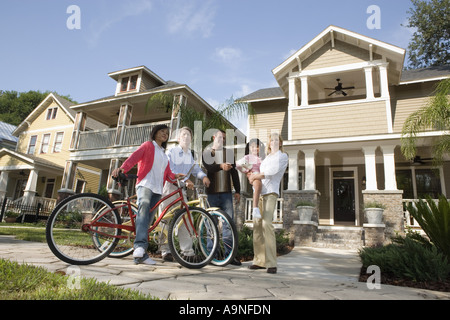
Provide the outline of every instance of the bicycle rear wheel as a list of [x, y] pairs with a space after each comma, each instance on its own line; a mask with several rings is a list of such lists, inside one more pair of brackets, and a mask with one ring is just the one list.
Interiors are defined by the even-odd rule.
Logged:
[[[219, 241], [217, 250], [215, 255], [211, 262], [213, 265], [220, 266], [224, 266], [228, 264], [233, 261], [237, 254], [238, 250], [238, 234], [236, 226], [233, 220], [227, 213], [222, 210], [218, 209], [214, 209], [208, 210], [207, 208], [207, 212], [211, 214], [215, 219], [217, 223], [219, 234]], [[211, 250], [207, 247], [204, 247], [203, 250]]]
[[[134, 248], [133, 247], [135, 236], [134, 232], [122, 230], [122, 236], [126, 236], [126, 238], [120, 239], [114, 249], [110, 252], [109, 257], [116, 258], [122, 258], [127, 256], [133, 253]], [[127, 205], [127, 201], [123, 200], [115, 201], [114, 200], [113, 204], [120, 216], [123, 225], [133, 225], [130, 218], [129, 209]], [[94, 243], [99, 249], [102, 248], [105, 240], [101, 237], [94, 237]], [[137, 214], [138, 210], [138, 206], [131, 202], [132, 215], [134, 220]]]
[[[77, 265], [85, 265], [94, 263], [99, 261], [106, 257], [114, 248], [119, 240], [121, 229], [112, 226], [121, 224], [121, 220], [119, 215], [110, 201], [96, 194], [87, 194], [78, 194], [68, 198], [61, 202], [53, 211], [48, 220], [46, 227], [46, 236], [47, 242], [51, 250], [59, 259], [70, 264]], [[102, 239], [100, 248], [97, 246], [99, 237]], [[100, 226], [94, 222], [106, 224], [112, 224], [110, 226], [106, 225]]]
[[[187, 268], [196, 269], [201, 268], [208, 264], [213, 258], [218, 245], [218, 229], [213, 217], [203, 209], [195, 207], [189, 207], [189, 210], [183, 209], [177, 212], [170, 223], [169, 230], [169, 247], [174, 258], [183, 266]], [[207, 245], [211, 250], [203, 250]]]

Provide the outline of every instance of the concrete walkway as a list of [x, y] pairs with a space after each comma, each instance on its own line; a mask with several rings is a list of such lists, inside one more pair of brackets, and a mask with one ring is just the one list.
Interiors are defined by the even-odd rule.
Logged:
[[[216, 267], [211, 265], [198, 270], [193, 270], [182, 267], [176, 262], [164, 262], [158, 258], [155, 266], [134, 265], [131, 257], [119, 259], [107, 258], [100, 262], [89, 266], [81, 266], [77, 270], [82, 277], [90, 277], [115, 285], [134, 289], [163, 299], [192, 300], [312, 300], [427, 300], [450, 299], [450, 294], [420, 289], [381, 285], [381, 289], [369, 290], [367, 284], [358, 282], [358, 277], [361, 265], [356, 251], [311, 248], [301, 247], [278, 259], [278, 273], [273, 275], [261, 270], [252, 271], [247, 268], [250, 262], [245, 263], [241, 266]], [[0, 236], [0, 258], [7, 259], [43, 267], [53, 272], [58, 271], [67, 272], [69, 265], [57, 259], [48, 248], [47, 244], [16, 240], [13, 236]]]

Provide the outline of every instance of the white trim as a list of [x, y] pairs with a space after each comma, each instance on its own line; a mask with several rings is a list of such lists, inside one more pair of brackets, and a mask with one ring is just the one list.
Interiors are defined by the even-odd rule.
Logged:
[[371, 61], [361, 62], [349, 64], [341, 65], [330, 67], [320, 68], [311, 70], [307, 70], [297, 73], [296, 77], [312, 76], [316, 76], [326, 74], [331, 74], [350, 71], [358, 70], [362, 70], [367, 67], [377, 67], [382, 66], [386, 64], [386, 62], [382, 60]]
[[288, 107], [289, 110], [300, 110], [317, 108], [326, 107], [333, 107], [356, 104], [359, 104], [371, 102], [381, 102], [389, 100], [388, 98], [374, 98], [372, 99], [362, 99], [346, 101], [332, 102], [321, 103], [315, 104], [310, 104], [306, 106], [298, 106]]
[[404, 56], [406, 52], [406, 50], [396, 46], [367, 37], [357, 33], [353, 32], [331, 25], [323, 31], [299, 50], [293, 54], [281, 64], [277, 67], [272, 70], [273, 74], [276, 74], [280, 72], [299, 56], [308, 50], [318, 41], [324, 37], [331, 32], [338, 32], [353, 38], [355, 38], [368, 43], [385, 49]]
[[402, 81], [398, 84], [400, 85], [407, 85], [411, 84], [427, 82], [438, 81], [444, 80], [450, 78], [450, 74], [449, 76], [444, 76], [432, 78], [416, 79], [418, 80]]
[[[372, 141], [383, 140], [394, 140], [403, 138], [401, 133], [396, 133], [394, 134], [370, 135], [364, 136], [350, 137], [328, 138], [319, 139], [299, 140], [294, 140], [282, 142], [284, 146], [303, 145], [309, 145], [337, 143], [356, 142]], [[418, 138], [433, 137], [439, 136], [446, 135], [450, 134], [450, 132], [444, 131], [434, 131], [432, 132], [426, 132], [418, 133], [417, 136]]]
[[26, 131], [21, 132], [21, 134], [30, 134], [44, 132], [48, 132], [49, 130], [53, 130], [58, 131], [68, 129], [73, 129], [73, 124], [71, 125], [62, 126], [54, 127], [47, 127], [45, 128], [32, 130]]

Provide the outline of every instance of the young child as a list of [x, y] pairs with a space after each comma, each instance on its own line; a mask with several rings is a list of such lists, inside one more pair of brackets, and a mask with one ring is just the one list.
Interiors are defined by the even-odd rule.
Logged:
[[[247, 174], [247, 178], [252, 174], [260, 172], [260, 167], [262, 159], [259, 155], [264, 155], [264, 146], [259, 139], [253, 139], [247, 144], [244, 157], [236, 162], [236, 168], [240, 171]], [[253, 218], [261, 219], [261, 214], [259, 208], [259, 200], [261, 192], [262, 186], [261, 180], [255, 180], [252, 184], [254, 190], [253, 195]]]

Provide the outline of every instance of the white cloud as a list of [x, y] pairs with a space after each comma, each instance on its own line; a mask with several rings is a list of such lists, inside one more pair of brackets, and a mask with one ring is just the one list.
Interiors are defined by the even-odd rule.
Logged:
[[[123, 3], [118, 9], [113, 12], [108, 12], [105, 19], [100, 18], [96, 20], [91, 25], [91, 30], [90, 36], [88, 40], [91, 45], [96, 45], [104, 32], [105, 32], [113, 26], [117, 24], [130, 17], [137, 16], [151, 11], [152, 7], [152, 4], [150, 0], [140, 0], [138, 1], [128, 1]], [[114, 5], [110, 7], [115, 8]]]
[[204, 38], [209, 38], [215, 25], [214, 20], [217, 10], [216, 0], [177, 0], [170, 3], [169, 13], [167, 19], [168, 29], [170, 33], [184, 33], [188, 35], [192, 35], [199, 33]]
[[240, 49], [229, 47], [226, 47], [222, 48], [217, 48], [214, 55], [215, 60], [217, 60], [224, 63], [228, 65], [236, 65], [242, 58], [242, 53]]

